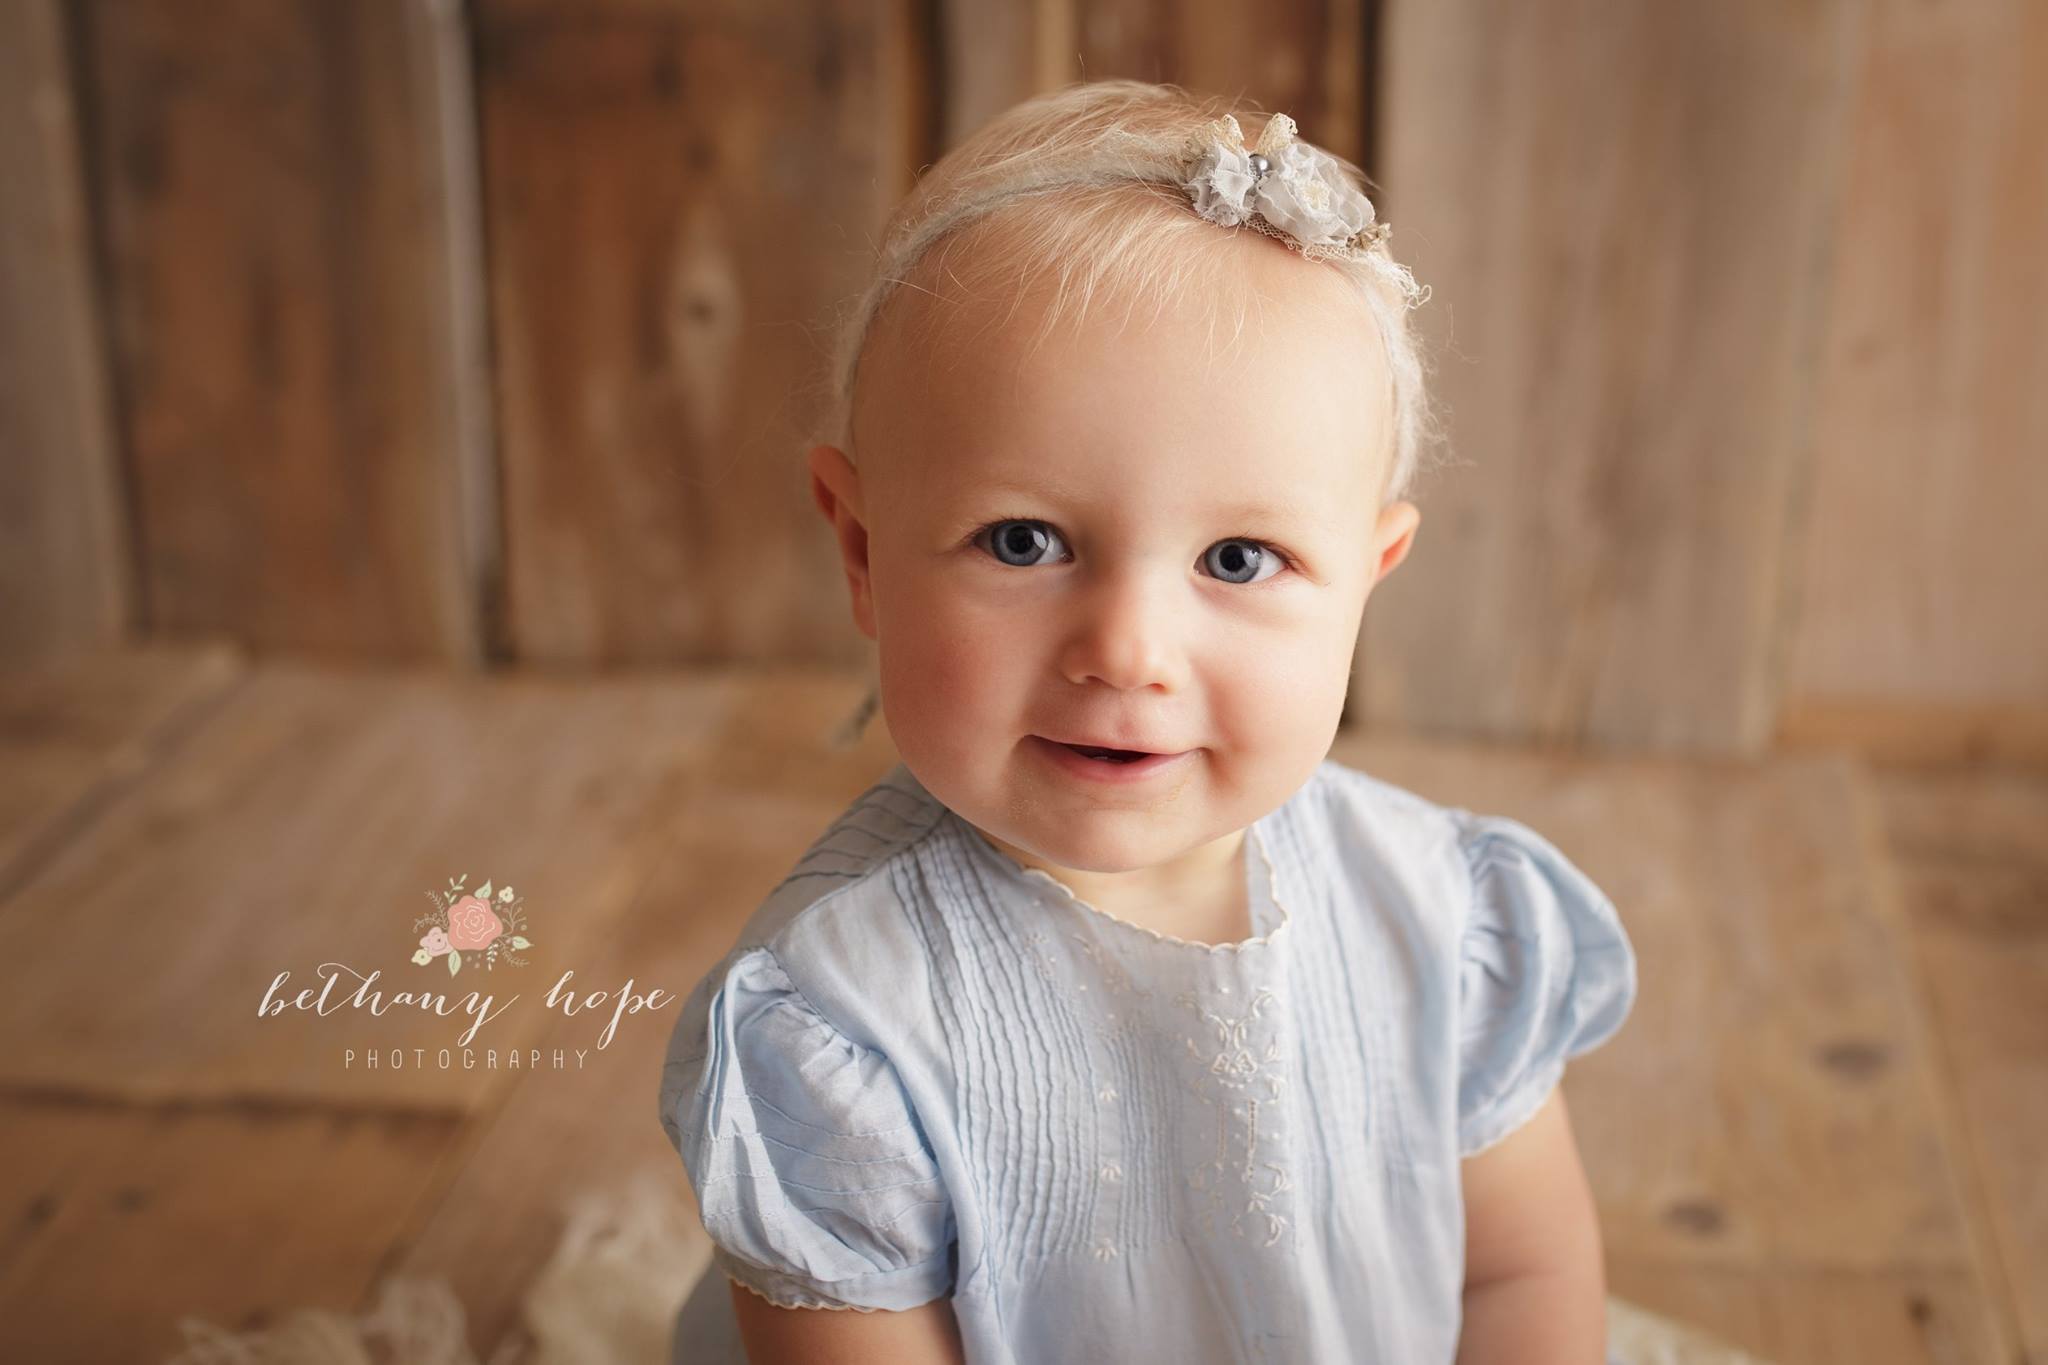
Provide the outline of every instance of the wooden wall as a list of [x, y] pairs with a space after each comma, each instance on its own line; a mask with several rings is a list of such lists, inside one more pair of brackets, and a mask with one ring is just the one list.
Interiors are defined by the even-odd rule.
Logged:
[[1789, 567], [1801, 593], [1786, 662], [1784, 733], [1824, 740], [1873, 736], [1900, 753], [2048, 754], [2048, 613], [2040, 590], [2048, 581], [2048, 80], [2048, 7], [2035, 0], [1962, 0], [1941, 6], [1886, 0], [1871, 6], [1855, 56], [1855, 103], [1844, 165], [1812, 419], [1804, 533]]
[[432, 8], [388, 0], [334, 6], [317, 0], [237, 0], [233, 3], [95, 0], [74, 7], [78, 84], [90, 132], [85, 159], [95, 199], [109, 361], [115, 379], [143, 625], [153, 635], [229, 634], [262, 648], [370, 658], [469, 658], [476, 652], [472, 554], [455, 485], [470, 457], [454, 431], [453, 401], [460, 384], [450, 326], [451, 272], [464, 267], [447, 231], [451, 199], [471, 187], [443, 183]]
[[0, 259], [0, 660], [61, 654], [122, 639], [132, 617], [130, 562], [107, 390], [96, 325], [79, 141], [58, 11], [46, 4], [0, 5]]
[[475, 10], [504, 494], [506, 645], [514, 658], [549, 664], [617, 664], [672, 660], [853, 659], [858, 637], [837, 594], [832, 546], [805, 488], [800, 457], [831, 303], [860, 288], [864, 246], [932, 143], [922, 91], [929, 83], [909, 7], [898, 0], [797, 7], [724, 0], [671, 4], [488, 0]]
[[1253, 96], [1376, 173], [1397, 248], [1426, 282], [1456, 462], [1424, 483], [1418, 548], [1370, 608], [1353, 711], [1365, 724], [1721, 754], [1813, 741], [1909, 752], [2048, 755], [2048, 632], [2026, 589], [2046, 571], [2047, 207], [2042, 9], [2023, 0], [1742, 0], [1715, 6], [1628, 6], [1581, 0], [1344, 0], [1260, 5], [842, 0], [807, 7], [711, 0], [25, 0], [0, 16], [0, 561], [0, 658], [128, 638], [231, 637], [254, 649], [350, 660], [586, 668], [711, 661], [852, 663], [864, 655], [801, 472], [835, 311], [861, 284], [873, 233], [921, 166], [1012, 101], [1079, 77], [1134, 76]]
[[1981, 754], [2048, 760], [2048, 617], [2032, 600], [2048, 558], [2048, 103], [2024, 73], [2048, 70], [2048, 10], [2030, 0], [1820, 0], [1636, 6], [1581, 0], [1420, 0], [1390, 7], [1381, 62], [1382, 165], [1398, 247], [1436, 291], [1427, 311], [1457, 462], [1423, 487], [1424, 524], [1411, 559], [1370, 608], [1354, 699], [1371, 722], [1512, 738], [1715, 753], [1824, 741], [1908, 758]]

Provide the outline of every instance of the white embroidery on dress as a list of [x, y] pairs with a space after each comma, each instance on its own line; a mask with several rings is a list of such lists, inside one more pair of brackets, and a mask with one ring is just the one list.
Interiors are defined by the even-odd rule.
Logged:
[[1262, 1248], [1279, 1243], [1290, 1224], [1280, 1197], [1294, 1188], [1285, 1165], [1264, 1156], [1259, 1121], [1260, 1092], [1277, 1101], [1285, 1090], [1284, 1057], [1277, 1033], [1267, 1037], [1262, 1048], [1253, 1040], [1253, 1027], [1277, 1000], [1272, 991], [1260, 987], [1242, 1014], [1232, 1016], [1207, 1009], [1191, 992], [1175, 998], [1212, 1027], [1217, 1047], [1211, 1055], [1191, 1036], [1186, 1039], [1187, 1051], [1203, 1067], [1189, 1087], [1202, 1102], [1216, 1108], [1216, 1156], [1188, 1176], [1190, 1185], [1202, 1199], [1199, 1209], [1205, 1230], [1213, 1231], [1218, 1213], [1230, 1212], [1229, 1231], [1234, 1235], [1256, 1239]]
[[1135, 999], [1151, 998], [1152, 992], [1137, 985], [1122, 962], [1113, 955], [1105, 955], [1097, 942], [1087, 935], [1077, 932], [1070, 935], [1084, 956], [1094, 963], [1107, 992], [1111, 994], [1129, 996]]
[[1043, 945], [1048, 941], [1047, 935], [1041, 931], [1034, 930], [1027, 935], [1027, 941], [1030, 945], [1029, 954], [1033, 966], [1040, 979], [1057, 989], [1060, 985], [1055, 967]]
[[[1268, 1151], [1278, 1141], [1269, 1124], [1261, 1131], [1260, 1100], [1279, 1101], [1286, 1091], [1285, 1056], [1278, 1033], [1278, 999], [1270, 989], [1260, 987], [1238, 1014], [1210, 1010], [1190, 991], [1173, 998], [1208, 1026], [1209, 1046], [1194, 1036], [1185, 1037], [1186, 1049], [1198, 1068], [1185, 1082], [1197, 1099], [1216, 1110], [1216, 1155], [1188, 1176], [1189, 1184], [1198, 1197], [1197, 1212], [1206, 1231], [1214, 1232], [1223, 1217], [1229, 1233], [1265, 1248], [1280, 1244], [1291, 1226], [1287, 1197], [1294, 1188], [1288, 1168]], [[1069, 934], [1081, 955], [1094, 965], [1104, 998], [1151, 999], [1154, 993], [1139, 984], [1118, 956], [1088, 934]], [[1082, 984], [1063, 982], [1046, 946], [1047, 935], [1035, 930], [1025, 935], [1036, 974], [1057, 988], [1086, 989]], [[1124, 1183], [1125, 1171], [1111, 1161], [1097, 1169], [1097, 1182], [1108, 1187]], [[1090, 1249], [1095, 1259], [1108, 1260], [1121, 1254], [1114, 1240], [1104, 1237]], [[1105, 1105], [1120, 1098], [1114, 1086], [1103, 1086], [1096, 1096]], [[1112, 1012], [1101, 1016], [1112, 1027], [1119, 1016]], [[1228, 986], [1217, 987], [1218, 996], [1231, 995]]]

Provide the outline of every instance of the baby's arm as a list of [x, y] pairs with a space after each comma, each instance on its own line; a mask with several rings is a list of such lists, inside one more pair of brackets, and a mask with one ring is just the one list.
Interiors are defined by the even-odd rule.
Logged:
[[1569, 1124], [1562, 1089], [1554, 1090], [1537, 1114], [1508, 1137], [1461, 1164], [1466, 1223], [1466, 1271], [1458, 1365], [1484, 1365], [1513, 1361], [1520, 1365], [1598, 1365], [1606, 1359], [1605, 1288], [1602, 1247], [1595, 1207]]
[[963, 1353], [951, 1299], [941, 1298], [906, 1311], [855, 1311], [780, 1307], [735, 1284], [730, 1286], [740, 1330], [751, 1365], [962, 1365]]

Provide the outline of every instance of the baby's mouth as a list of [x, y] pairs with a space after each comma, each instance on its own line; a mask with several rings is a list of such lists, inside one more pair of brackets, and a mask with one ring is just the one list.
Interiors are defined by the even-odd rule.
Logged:
[[1064, 748], [1094, 761], [1112, 764], [1128, 764], [1155, 756], [1151, 752], [1072, 743], [1050, 740], [1043, 736], [1036, 736], [1042, 742]]
[[1101, 748], [1091, 746], [1065, 745], [1075, 752], [1095, 760], [1114, 763], [1131, 763], [1150, 756], [1147, 752], [1139, 751]]

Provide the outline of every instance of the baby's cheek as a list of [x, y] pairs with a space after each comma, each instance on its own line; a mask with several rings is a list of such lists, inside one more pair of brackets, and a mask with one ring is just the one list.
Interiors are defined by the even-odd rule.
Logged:
[[929, 602], [920, 610], [899, 618], [898, 626], [884, 630], [880, 646], [881, 677], [890, 730], [902, 747], [915, 748], [940, 761], [962, 761], [972, 757], [958, 751], [973, 736], [987, 730], [983, 720], [1001, 678], [992, 674], [1003, 667], [1001, 654], [975, 632], [972, 622], [961, 620]]
[[1349, 654], [1333, 652], [1328, 642], [1305, 635], [1268, 638], [1261, 648], [1248, 649], [1228, 661], [1227, 683], [1216, 689], [1220, 722], [1245, 745], [1263, 748], [1315, 743], [1332, 728], [1341, 709], [1349, 668]]

